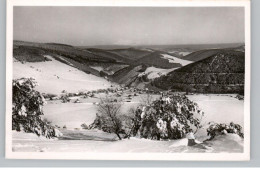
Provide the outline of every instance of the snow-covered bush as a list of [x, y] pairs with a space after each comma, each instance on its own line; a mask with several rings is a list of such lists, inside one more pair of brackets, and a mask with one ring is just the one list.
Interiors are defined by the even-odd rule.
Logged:
[[124, 136], [125, 139], [131, 136], [138, 136], [142, 138], [155, 139], [178, 139], [183, 138], [190, 128], [191, 129], [197, 130], [202, 127], [201, 123], [204, 113], [199, 109], [197, 104], [193, 102], [183, 95], [174, 95], [159, 100], [155, 100], [149, 103], [149, 105], [142, 105], [135, 109], [131, 108], [127, 114], [121, 114], [120, 111], [122, 105], [120, 101], [116, 102], [112, 101], [112, 99], [108, 99], [102, 100], [98, 107], [98, 112], [97, 117], [93, 123], [89, 127], [90, 129], [95, 128], [111, 133], [115, 133], [121, 139], [120, 135]]
[[12, 130], [28, 132], [29, 133], [34, 133], [38, 135], [38, 136], [43, 135], [47, 137], [47, 138], [56, 137], [60, 136], [61, 134], [57, 129], [41, 118], [41, 115], [43, 115], [43, 111], [44, 99], [39, 92], [34, 90], [35, 86], [37, 85], [35, 80], [31, 78], [23, 78], [19, 79], [13, 80], [13, 84], [12, 113]]
[[210, 136], [210, 139], [213, 139], [215, 136], [224, 134], [229, 133], [233, 133], [238, 135], [243, 138], [244, 138], [244, 135], [242, 131], [242, 127], [238, 124], [236, 124], [232, 122], [228, 125], [229, 124], [220, 123], [222, 124], [215, 123], [211, 124], [208, 128], [207, 131], [207, 135]]
[[201, 122], [204, 114], [199, 108], [197, 104], [190, 100], [184, 95], [175, 94], [177, 95], [169, 96], [165, 97], [158, 100], [153, 101], [150, 105], [141, 106], [137, 108], [133, 121], [134, 125], [132, 135], [140, 135], [140, 137], [152, 139], [178, 139], [183, 138], [189, 129], [194, 129], [196, 133], [196, 130], [202, 127]]

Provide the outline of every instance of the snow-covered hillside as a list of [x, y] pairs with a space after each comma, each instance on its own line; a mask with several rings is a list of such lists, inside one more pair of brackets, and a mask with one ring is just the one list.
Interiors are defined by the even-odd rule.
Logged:
[[185, 56], [193, 52], [188, 51], [184, 52], [186, 51], [169, 51], [171, 52], [167, 52], [170, 53], [176, 54], [180, 56]]
[[19, 62], [14, 59], [13, 66], [13, 78], [15, 79], [23, 77], [33, 77], [40, 84], [35, 88], [42, 93], [47, 93], [60, 94], [64, 89], [68, 92], [75, 92], [89, 90], [94, 90], [107, 88], [111, 86], [111, 83], [104, 79], [90, 74], [87, 74], [73, 67], [55, 60], [52, 56], [46, 56], [47, 58], [53, 61], [41, 62], [29, 62], [23, 63]]
[[193, 62], [191, 61], [189, 61], [175, 57], [167, 54], [161, 54], [163, 59], [168, 59], [169, 63], [178, 63], [182, 65], [183, 66], [187, 65]]
[[139, 78], [140, 77], [144, 75], [147, 75], [147, 78], [151, 80], [152, 79], [154, 79], [163, 75], [165, 75], [174, 70], [178, 68], [167, 69], [163, 69], [154, 67], [148, 67], [144, 72], [139, 74]]
[[[153, 66], [152, 67], [148, 67], [145, 71], [145, 72], [139, 74], [139, 77], [146, 75], [147, 75], [147, 78], [151, 80], [159, 77], [163, 75], [167, 75], [170, 72], [174, 71], [174, 70], [179, 68], [180, 67], [174, 68], [166, 69], [158, 68], [157, 68]], [[183, 66], [187, 65], [188, 64], [192, 63], [192, 61], [189, 61], [178, 58], [167, 54], [161, 54], [161, 58], [163, 59], [167, 59], [169, 62], [170, 63], [178, 63], [182, 65]]]

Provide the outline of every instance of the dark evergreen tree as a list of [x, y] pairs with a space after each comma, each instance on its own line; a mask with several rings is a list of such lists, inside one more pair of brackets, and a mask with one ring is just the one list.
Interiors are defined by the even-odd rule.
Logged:
[[29, 133], [34, 133], [38, 135], [38, 136], [43, 135], [47, 137], [47, 138], [56, 137], [60, 136], [61, 134], [57, 129], [49, 124], [40, 117], [43, 115], [43, 111], [44, 99], [42, 95], [38, 91], [34, 90], [37, 84], [35, 80], [31, 78], [22, 78], [20, 79], [13, 80], [13, 86], [12, 91], [13, 89], [12, 106], [12, 130], [28, 132]]

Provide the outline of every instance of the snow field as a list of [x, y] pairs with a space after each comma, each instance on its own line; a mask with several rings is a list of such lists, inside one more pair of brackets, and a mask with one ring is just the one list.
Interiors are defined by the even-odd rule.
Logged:
[[90, 74], [87, 74], [73, 67], [57, 61], [50, 56], [45, 56], [53, 61], [31, 63], [27, 62], [23, 64], [20, 62], [13, 62], [13, 78], [16, 79], [23, 77], [33, 77], [39, 84], [35, 89], [43, 93], [61, 94], [62, 91], [65, 90], [68, 92], [74, 92], [85, 91], [109, 88], [111, 85], [111, 83], [104, 79]]

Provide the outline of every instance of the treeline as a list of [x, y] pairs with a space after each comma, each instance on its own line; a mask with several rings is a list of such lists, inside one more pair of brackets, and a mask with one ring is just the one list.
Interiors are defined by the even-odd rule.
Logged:
[[171, 90], [191, 92], [206, 93], [236, 93], [243, 94], [244, 90], [245, 66], [245, 62], [244, 53], [236, 51], [232, 52], [225, 52], [219, 53], [208, 58], [188, 65], [176, 70], [166, 75], [156, 79], [151, 83], [156, 87], [167, 90], [171, 89]]
[[45, 61], [43, 55], [47, 55], [48, 54], [52, 55], [54, 54], [69, 58], [74, 60], [80, 63], [85, 64], [89, 62], [105, 62], [112, 63], [117, 61], [115, 60], [110, 58], [104, 57], [89, 53], [85, 51], [79, 50], [73, 47], [57, 46], [58, 47], [52, 46], [48, 46], [43, 44], [39, 46], [16, 46], [14, 45], [13, 53], [14, 57], [20, 61], [33, 62], [38, 62]]

